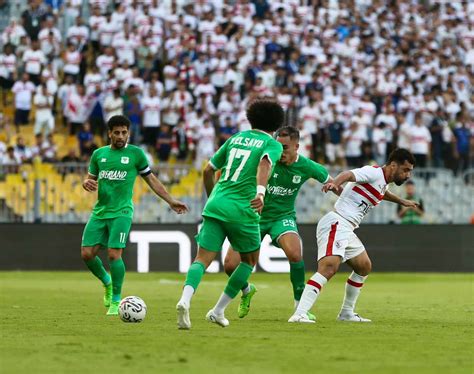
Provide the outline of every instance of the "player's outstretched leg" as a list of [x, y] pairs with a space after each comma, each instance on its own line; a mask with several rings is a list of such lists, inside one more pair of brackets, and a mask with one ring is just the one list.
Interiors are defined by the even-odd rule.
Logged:
[[191, 328], [191, 322], [189, 312], [192, 298], [198, 287], [204, 273], [208, 266], [214, 259], [217, 252], [209, 251], [200, 247], [197, 255], [190, 267], [187, 274], [181, 297], [176, 306], [177, 314], [177, 319], [178, 329], [184, 329], [186, 330]]
[[[246, 282], [243, 286], [241, 299], [238, 308], [238, 317], [243, 318], [247, 316], [250, 310], [251, 301], [257, 290], [256, 286], [254, 284]], [[235, 270], [239, 265], [241, 260], [240, 254], [231, 247], [229, 247], [224, 262], [224, 269], [229, 278]]]
[[125, 274], [125, 266], [123, 261], [122, 256], [123, 249], [115, 248], [109, 248], [108, 251], [109, 261], [112, 280], [113, 291], [112, 294], [112, 299], [108, 310], [107, 315], [112, 316], [118, 315], [119, 306], [121, 298], [121, 292]]
[[345, 290], [345, 295], [341, 310], [337, 318], [338, 321], [357, 322], [371, 322], [371, 319], [364, 318], [355, 312], [355, 306], [363, 285], [367, 277], [371, 270], [371, 262], [365, 250], [363, 253], [347, 261], [347, 262], [354, 270], [349, 277], [346, 283]]
[[101, 260], [97, 255], [100, 248], [100, 245], [92, 247], [81, 247], [81, 256], [84, 262], [89, 269], [102, 283], [104, 287], [104, 295], [103, 300], [104, 306], [108, 308], [110, 306], [112, 295], [112, 282], [110, 276], [105, 269]]
[[341, 261], [340, 256], [328, 256], [321, 259], [318, 264], [318, 272], [314, 274], [306, 284], [301, 299], [295, 312], [287, 322], [294, 323], [312, 323], [316, 322], [309, 318], [308, 313], [316, 301], [323, 287], [332, 276], [336, 273]]
[[248, 281], [249, 278], [258, 260], [259, 250], [247, 253], [240, 253], [242, 261], [229, 278], [227, 285], [213, 309], [210, 310], [206, 316], [206, 319], [223, 327], [227, 327], [229, 325], [229, 321], [225, 318], [224, 313], [226, 308]]
[[[302, 256], [302, 249], [301, 240], [297, 232], [289, 232], [284, 234], [278, 239], [278, 243], [285, 253], [289, 261], [290, 267], [290, 280], [292, 284], [295, 310], [298, 306], [305, 287], [305, 265]], [[315, 321], [316, 317], [308, 311], [307, 314], [310, 319]]]

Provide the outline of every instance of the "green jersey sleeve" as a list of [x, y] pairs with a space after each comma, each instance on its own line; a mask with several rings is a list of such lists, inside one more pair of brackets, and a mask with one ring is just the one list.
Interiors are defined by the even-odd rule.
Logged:
[[272, 139], [270, 142], [268, 142], [267, 146], [264, 151], [261, 158], [262, 160], [265, 156], [269, 156], [268, 157], [271, 162], [272, 166], [273, 166], [280, 160], [283, 150], [282, 144], [277, 141]]
[[151, 173], [151, 170], [149, 166], [148, 161], [144, 152], [141, 148], [138, 148], [136, 154], [137, 152], [136, 161], [136, 167], [138, 172], [141, 176], [145, 176]]
[[97, 150], [93, 152], [93, 153], [90, 160], [88, 171], [89, 174], [97, 177], [99, 174], [99, 169], [97, 159], [97, 151], [99, 150]]
[[327, 182], [329, 178], [329, 174], [326, 168], [322, 165], [311, 160], [309, 160], [310, 162], [309, 164], [311, 172], [310, 171], [311, 178], [315, 178], [318, 182], [323, 183], [323, 184]]
[[218, 150], [210, 160], [210, 163], [212, 167], [216, 170], [218, 170], [222, 168], [225, 164], [226, 163], [227, 151], [229, 140], [232, 138], [229, 138]]

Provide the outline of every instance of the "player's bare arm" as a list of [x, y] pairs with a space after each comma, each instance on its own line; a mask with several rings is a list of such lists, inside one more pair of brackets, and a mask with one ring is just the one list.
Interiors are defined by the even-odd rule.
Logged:
[[260, 162], [257, 171], [257, 192], [255, 198], [251, 202], [252, 208], [256, 210], [259, 214], [262, 212], [264, 204], [264, 198], [265, 194], [266, 186], [270, 177], [272, 166], [270, 159], [268, 157], [264, 157]]
[[214, 187], [215, 183], [215, 170], [210, 163], [208, 163], [205, 168], [203, 172], [203, 180], [207, 196], [209, 197]]
[[355, 175], [350, 171], [345, 171], [341, 173], [331, 182], [332, 181], [330, 181], [323, 185], [322, 190], [322, 191], [326, 193], [329, 191], [337, 191], [338, 193], [334, 192], [337, 194], [342, 192], [342, 185], [347, 182], [355, 182], [356, 180]]
[[413, 201], [405, 199], [403, 199], [387, 190], [384, 195], [383, 200], [392, 202], [403, 206], [409, 208], [415, 209], [419, 209], [419, 204]]
[[189, 209], [188, 209], [187, 205], [173, 198], [169, 193], [165, 187], [153, 173], [151, 173], [143, 177], [145, 181], [153, 191], [157, 195], [162, 199], [167, 202], [171, 209], [177, 213], [180, 214], [186, 213]]
[[97, 176], [91, 175], [93, 174], [88, 174], [87, 178], [84, 180], [82, 185], [83, 189], [87, 191], [88, 192], [93, 192], [97, 190], [98, 186], [97, 180]]

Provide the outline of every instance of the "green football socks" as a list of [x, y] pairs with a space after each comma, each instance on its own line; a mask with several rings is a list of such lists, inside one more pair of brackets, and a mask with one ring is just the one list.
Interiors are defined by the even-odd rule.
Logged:
[[121, 292], [125, 274], [125, 266], [122, 258], [110, 261], [110, 270], [112, 279], [113, 289], [112, 302], [117, 302], [121, 300]]
[[111, 281], [111, 277], [110, 276], [105, 269], [101, 260], [98, 256], [96, 256], [92, 259], [87, 261], [85, 261], [85, 263], [89, 269], [103, 284], [105, 286], [109, 285]]
[[185, 284], [190, 286], [195, 290], [196, 290], [201, 281], [203, 275], [205, 271], [205, 265], [198, 261], [196, 261], [191, 264], [186, 277]]
[[235, 298], [242, 288], [246, 285], [249, 278], [253, 270], [253, 267], [247, 263], [241, 262], [237, 268], [234, 271], [230, 277], [224, 292], [226, 294], [233, 299]]
[[304, 260], [297, 262], [290, 262], [290, 279], [293, 287], [294, 299], [298, 301], [300, 300], [305, 287], [305, 271]]

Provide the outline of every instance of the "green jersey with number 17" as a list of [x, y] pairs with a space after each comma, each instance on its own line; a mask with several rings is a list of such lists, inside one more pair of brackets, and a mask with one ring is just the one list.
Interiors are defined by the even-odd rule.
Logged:
[[132, 200], [134, 183], [137, 175], [146, 175], [150, 173], [150, 170], [147, 159], [142, 149], [133, 145], [128, 144], [120, 149], [113, 149], [109, 146], [105, 146], [98, 149], [92, 154], [89, 167], [89, 174], [97, 177], [98, 185], [98, 199], [92, 211], [93, 216], [100, 219], [106, 219], [120, 217], [128, 217], [132, 218], [134, 209]]
[[258, 224], [260, 217], [249, 204], [256, 194], [256, 177], [258, 166], [262, 158], [267, 156], [274, 166], [282, 155], [282, 145], [265, 132], [258, 130], [248, 130], [236, 134], [227, 140], [211, 159], [210, 164], [216, 170], [221, 169], [221, 176], [212, 191], [202, 213], [203, 217], [211, 217], [226, 222], [249, 224]]
[[296, 215], [295, 208], [295, 203], [297, 195], [301, 187], [308, 179], [313, 178], [322, 183], [326, 183], [330, 177], [325, 167], [303, 156], [298, 155], [296, 161], [290, 165], [285, 165], [279, 162], [276, 164], [267, 186], [267, 190], [265, 198], [265, 203], [261, 218], [261, 222], [267, 222], [277, 220], [283, 217]]

